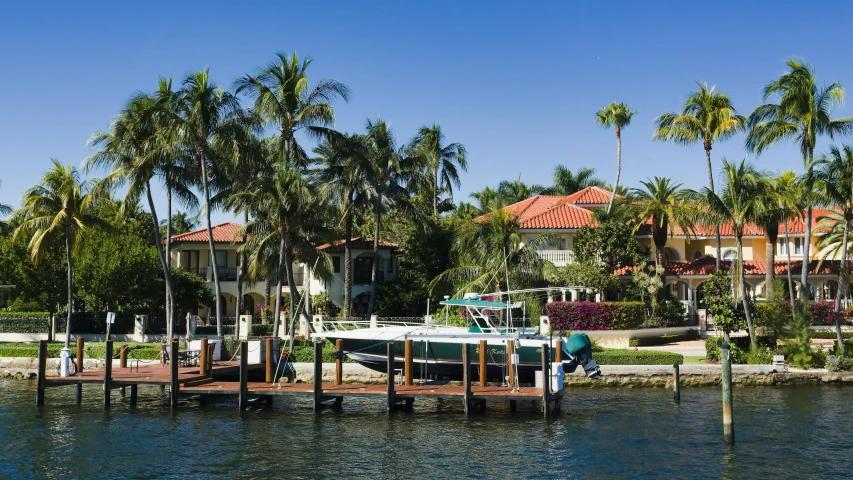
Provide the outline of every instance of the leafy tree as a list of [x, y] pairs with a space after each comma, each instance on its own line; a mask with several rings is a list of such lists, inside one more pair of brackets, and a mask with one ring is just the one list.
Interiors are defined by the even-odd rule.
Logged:
[[452, 200], [452, 190], [455, 185], [457, 189], [461, 185], [458, 174], [458, 170], [467, 171], [467, 153], [464, 146], [460, 143], [454, 143], [443, 145], [445, 138], [440, 125], [421, 126], [412, 146], [422, 155], [426, 156], [427, 169], [430, 174], [432, 192], [433, 216], [438, 218], [438, 198], [445, 191]]
[[649, 304], [651, 308], [650, 318], [654, 318], [656, 309], [658, 304], [658, 292], [664, 285], [663, 281], [665, 269], [662, 265], [651, 265], [646, 266], [647, 272], [642, 269], [634, 269], [632, 281], [639, 287], [641, 298], [645, 304], [646, 299], [645, 295], [649, 294]]
[[[714, 142], [728, 139], [745, 128], [746, 118], [737, 114], [729, 97], [702, 82], [697, 82], [699, 90], [690, 94], [685, 102], [681, 113], [666, 113], [656, 118], [655, 122], [657, 126], [653, 139], [661, 141], [670, 141], [682, 145], [691, 145], [701, 141], [705, 150], [710, 192], [715, 192], [711, 160], [711, 150]], [[719, 225], [714, 225], [716, 240], [716, 269], [720, 270], [721, 244]]]
[[627, 104], [614, 102], [600, 109], [596, 114], [596, 123], [605, 128], [614, 127], [617, 140], [617, 164], [616, 175], [607, 209], [609, 213], [612, 209], [613, 201], [619, 184], [619, 180], [621, 172], [621, 153], [622, 149], [621, 134], [622, 129], [630, 124], [632, 118], [638, 111], [632, 110]]
[[635, 266], [643, 263], [648, 256], [648, 250], [640, 245], [634, 234], [634, 225], [627, 223], [620, 217], [612, 217], [594, 226], [588, 225], [584, 226], [577, 231], [573, 244], [573, 249], [576, 261], [580, 263], [595, 266], [601, 269], [603, 273], [610, 274], [621, 268]]
[[744, 328], [744, 318], [743, 309], [739, 307], [737, 300], [732, 295], [733, 288], [731, 278], [727, 272], [717, 271], [710, 275], [702, 287], [709, 315], [713, 318], [715, 327], [723, 330], [727, 343], [729, 339], [729, 333]]
[[178, 318], [184, 318], [187, 312], [196, 312], [200, 306], [212, 304], [215, 300], [212, 292], [210, 288], [202, 278], [195, 274], [186, 271], [181, 268], [176, 268], [172, 270], [174, 282], [175, 306]]
[[28, 248], [20, 242], [13, 242], [11, 236], [0, 236], [0, 265], [4, 266], [0, 275], [0, 281], [15, 285], [14, 289], [8, 290], [11, 299], [19, 304], [38, 304], [37, 310], [56, 313], [65, 296], [67, 266], [58, 244], [43, 246], [38, 265], [33, 264]]
[[22, 199], [23, 206], [13, 214], [21, 222], [14, 232], [14, 239], [30, 237], [29, 246], [32, 262], [37, 265], [47, 249], [56, 246], [55, 242], [63, 238], [67, 270], [67, 310], [65, 348], [69, 346], [73, 288], [73, 256], [80, 251], [83, 241], [92, 229], [99, 227], [109, 229], [110, 225], [94, 214], [98, 203], [104, 201], [103, 191], [95, 187], [94, 181], [81, 181], [79, 171], [70, 165], [66, 168], [54, 159], [52, 169], [45, 173], [40, 184], [33, 187], [26, 191]]
[[[813, 69], [806, 63], [792, 59], [787, 62], [789, 70], [777, 79], [770, 82], [764, 87], [764, 98], [765, 102], [772, 97], [778, 97], [778, 103], [766, 103], [756, 108], [749, 117], [746, 149], [759, 155], [772, 145], [784, 140], [792, 140], [797, 142], [803, 156], [806, 173], [806, 193], [812, 192], [811, 174], [814, 164], [814, 152], [818, 135], [826, 134], [833, 138], [838, 135], [847, 134], [853, 131], [853, 118], [831, 119], [833, 108], [843, 103], [846, 92], [839, 81], [822, 87], [818, 86]], [[812, 224], [812, 212], [813, 202], [806, 195], [805, 235], [806, 241], [803, 247], [804, 268], [801, 273], [801, 283], [804, 287], [804, 301], [811, 297], [808, 281]]]

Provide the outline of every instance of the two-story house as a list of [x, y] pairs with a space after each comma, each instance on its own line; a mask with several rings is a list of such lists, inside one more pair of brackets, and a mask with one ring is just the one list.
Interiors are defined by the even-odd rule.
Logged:
[[[237, 281], [239, 259], [238, 248], [241, 244], [240, 237], [234, 236], [241, 225], [234, 223], [224, 223], [212, 227], [213, 240], [221, 292], [220, 301], [226, 317], [236, 317]], [[172, 236], [171, 266], [199, 275], [213, 289], [213, 277], [206, 227], [198, 230]], [[304, 291], [306, 275], [310, 275], [308, 285], [311, 295], [327, 292], [331, 301], [340, 307], [344, 298], [344, 246], [344, 240], [317, 247], [329, 255], [334, 270], [328, 279], [321, 279], [309, 272], [311, 266], [294, 262], [294, 279], [299, 292]], [[365, 298], [365, 291], [368, 296], [373, 262], [373, 240], [368, 238], [351, 239], [352, 248], [353, 288], [353, 314], [357, 314], [366, 309], [369, 298]], [[379, 255], [380, 268], [379, 282], [395, 279], [397, 273], [397, 246], [387, 242], [380, 242]], [[254, 313], [265, 302], [266, 281], [258, 282], [243, 282], [243, 314]], [[203, 317], [209, 316], [214, 306], [203, 306], [197, 313]], [[288, 280], [285, 276], [281, 293], [289, 293]], [[276, 283], [272, 278], [272, 298], [274, 299]]]
[[[565, 196], [538, 195], [505, 207], [519, 223], [526, 241], [547, 232], [558, 238], [539, 253], [540, 257], [551, 262], [556, 266], [564, 266], [574, 261], [573, 243], [576, 232], [585, 225], [593, 225], [592, 213], [595, 208], [606, 208], [611, 192], [601, 187], [589, 187], [571, 195]], [[678, 230], [668, 237], [664, 252], [667, 286], [673, 294], [695, 309], [701, 299], [701, 285], [715, 269], [716, 242], [713, 228], [704, 228], [690, 235]], [[780, 226], [778, 240], [775, 246], [775, 260], [774, 271], [777, 278], [785, 278], [787, 274], [787, 253], [791, 256], [791, 272], [798, 284], [803, 262], [803, 248], [807, 240], [803, 220], [796, 219], [788, 222], [786, 236], [784, 226]], [[749, 289], [758, 297], [763, 296], [765, 277], [765, 238], [763, 230], [751, 224], [746, 230], [743, 241], [745, 276]], [[818, 252], [814, 244], [821, 233], [813, 228], [810, 244], [812, 257], [809, 280], [811, 287], [819, 299], [834, 299], [837, 289], [837, 277], [840, 261], [831, 258], [817, 266], [824, 252]], [[728, 269], [737, 255], [734, 235], [730, 225], [721, 225], [722, 268]], [[643, 226], [635, 234], [642, 245], [649, 247], [653, 260], [655, 247], [652, 241], [650, 226]], [[814, 209], [812, 225], [817, 225], [817, 218], [826, 214], [825, 210]], [[630, 281], [630, 271], [616, 272], [625, 281]]]

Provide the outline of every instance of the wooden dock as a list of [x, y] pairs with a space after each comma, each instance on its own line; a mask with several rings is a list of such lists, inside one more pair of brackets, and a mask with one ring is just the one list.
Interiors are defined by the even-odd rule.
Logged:
[[[237, 396], [240, 412], [262, 399], [270, 403], [275, 396], [294, 396], [313, 399], [314, 411], [319, 412], [329, 407], [340, 408], [345, 397], [364, 397], [385, 398], [389, 413], [401, 409], [411, 410], [415, 399], [461, 399], [466, 414], [475, 408], [485, 411], [487, 401], [508, 401], [514, 411], [518, 400], [541, 401], [545, 417], [560, 411], [564, 391], [550, 392], [549, 369], [551, 361], [548, 346], [543, 344], [542, 360], [544, 377], [543, 388], [526, 387], [512, 388], [506, 386], [486, 385], [482, 378], [479, 385], [472, 385], [470, 358], [471, 345], [463, 344], [463, 385], [414, 385], [411, 373], [411, 361], [408, 357], [412, 349], [407, 347], [406, 371], [399, 375], [394, 369], [394, 344], [388, 343], [388, 380], [386, 385], [342, 383], [342, 359], [336, 361], [335, 383], [322, 383], [322, 344], [315, 344], [314, 379], [312, 383], [287, 383], [275, 381], [273, 343], [269, 338], [265, 364], [248, 364], [248, 342], [241, 343], [239, 361], [223, 362], [211, 361], [210, 351], [203, 342], [198, 366], [179, 366], [177, 360], [165, 365], [128, 366], [126, 355], [120, 355], [120, 368], [112, 369], [113, 347], [111, 340], [107, 342], [105, 355], [106, 369], [82, 371], [71, 377], [45, 377], [47, 342], [41, 341], [39, 352], [39, 372], [37, 404], [44, 405], [46, 388], [59, 386], [76, 385], [76, 401], [81, 402], [83, 385], [103, 385], [104, 408], [110, 408], [111, 390], [130, 388], [130, 405], [135, 407], [138, 385], [169, 387], [172, 408], [177, 408], [179, 396], [197, 396], [203, 401], [216, 396]], [[265, 372], [265, 382], [250, 381], [250, 373]], [[178, 359], [177, 341], [170, 345], [170, 359]], [[238, 381], [223, 380], [229, 377], [239, 377]]]

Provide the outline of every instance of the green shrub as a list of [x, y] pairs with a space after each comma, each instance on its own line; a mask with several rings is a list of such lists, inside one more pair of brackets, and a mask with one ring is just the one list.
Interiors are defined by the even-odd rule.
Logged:
[[[811, 338], [822, 339], [830, 339], [834, 340], [837, 339], [837, 334], [835, 330], [811, 330]], [[842, 333], [842, 338], [847, 339], [853, 338], [853, 331], [843, 330]]]
[[826, 369], [831, 372], [845, 371], [849, 371], [853, 370], [853, 358], [847, 358], [834, 355], [828, 355], [826, 359], [825, 366]]
[[[34, 358], [38, 356], [38, 343], [10, 343], [8, 344], [0, 344], [0, 357], [11, 357]], [[160, 358], [160, 344], [144, 343], [127, 343], [129, 350], [128, 358], [143, 360], [155, 360]], [[85, 345], [84, 350], [85, 358], [100, 359], [104, 359], [105, 355], [105, 343], [101, 342], [93, 342]], [[59, 358], [63, 344], [58, 342], [48, 343], [48, 357], [53, 358]], [[118, 358], [122, 343], [115, 342], [113, 349], [114, 358]], [[77, 351], [72, 344], [71, 349], [73, 353]]]
[[30, 334], [49, 333], [49, 317], [35, 317], [31, 318], [21, 317], [0, 317], [0, 333], [26, 333]]
[[601, 365], [671, 365], [676, 363], [683, 364], [684, 360], [683, 355], [670, 352], [663, 352], [640, 350], [610, 349], [604, 349], [604, 351], [593, 354], [593, 358]]
[[[745, 364], [749, 363], [750, 340], [748, 336], [742, 337], [730, 337], [730, 345], [733, 364]], [[723, 341], [723, 337], [708, 337], [705, 342], [706, 356], [706, 360], [715, 362], [720, 361], [720, 347]], [[776, 339], [768, 336], [757, 336], [757, 344], [760, 352], [767, 351], [771, 351], [771, 357], [776, 348]]]
[[653, 337], [649, 337], [639, 338], [633, 337], [629, 339], [629, 346], [633, 347], [636, 346], [648, 346], [663, 345], [676, 342], [694, 340], [700, 339], [699, 332], [695, 330], [690, 331], [682, 334], [664, 335]]
[[8, 312], [6, 311], [0, 310], [0, 319], [10, 318], [13, 319], [23, 318], [26, 319], [49, 319], [51, 314], [49, 312], [37, 311], [12, 311]]
[[765, 347], [760, 347], [754, 351], [750, 351], [747, 355], [747, 363], [750, 364], [765, 365], [772, 364], [773, 355], [775, 354], [775, 351]]

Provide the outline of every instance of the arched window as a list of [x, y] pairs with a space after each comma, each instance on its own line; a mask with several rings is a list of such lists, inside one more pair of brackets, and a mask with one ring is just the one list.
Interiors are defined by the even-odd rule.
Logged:
[[699, 250], [698, 250], [694, 252], [693, 257], [692, 255], [693, 260], [697, 260], [701, 258], [703, 255], [703, 253]]
[[664, 256], [666, 260], [680, 260], [680, 256], [676, 250], [674, 248], [670, 247], [665, 247], [664, 250]]
[[734, 249], [728, 249], [723, 252], [722, 256], [722, 260], [729, 261], [733, 261], [737, 259], [737, 251]]

